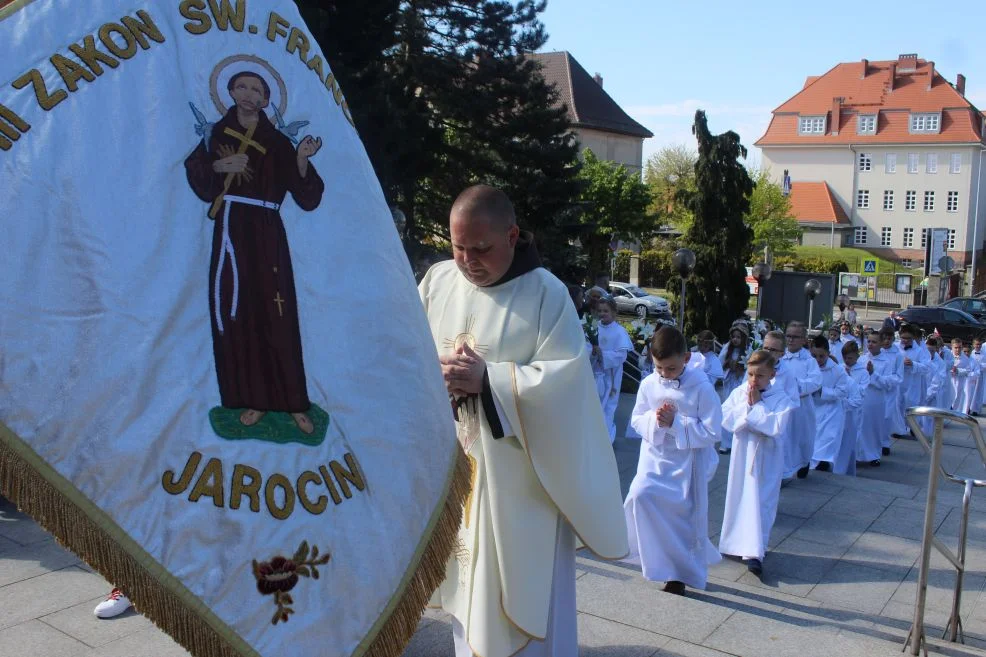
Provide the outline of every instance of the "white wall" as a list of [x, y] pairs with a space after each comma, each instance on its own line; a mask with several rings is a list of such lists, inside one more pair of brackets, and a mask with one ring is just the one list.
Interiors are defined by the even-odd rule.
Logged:
[[580, 128], [575, 130], [580, 146], [580, 150], [590, 148], [597, 158], [625, 165], [631, 171], [639, 173], [642, 171], [642, 138]]

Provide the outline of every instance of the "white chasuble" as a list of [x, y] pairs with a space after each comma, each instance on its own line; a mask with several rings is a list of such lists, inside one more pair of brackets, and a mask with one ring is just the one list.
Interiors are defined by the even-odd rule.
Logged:
[[458, 434], [474, 467], [474, 483], [459, 536], [461, 543], [458, 555], [449, 561], [446, 580], [433, 600], [463, 624], [470, 647], [482, 657], [509, 657], [533, 639], [543, 639], [547, 633], [559, 514], [569, 523], [579, 540], [600, 558], [617, 559], [628, 554], [618, 472], [597, 396], [582, 329], [565, 285], [541, 267], [497, 285], [481, 288], [466, 280], [452, 260], [434, 265], [418, 287], [440, 355], [450, 355], [465, 342], [486, 360], [491, 393], [502, 417], [495, 420], [515, 435], [495, 438], [482, 403], [467, 403], [459, 408]]

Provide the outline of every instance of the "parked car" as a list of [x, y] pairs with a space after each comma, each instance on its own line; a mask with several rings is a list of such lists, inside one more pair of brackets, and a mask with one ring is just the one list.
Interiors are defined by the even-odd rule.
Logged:
[[621, 282], [610, 282], [609, 290], [615, 301], [619, 312], [632, 313], [643, 319], [649, 316], [654, 316], [665, 319], [672, 319], [669, 306], [666, 299], [648, 293], [637, 286]]
[[986, 318], [986, 299], [973, 297], [955, 297], [940, 305], [941, 307], [950, 308], [963, 311], [971, 315], [981, 322]]
[[986, 325], [964, 311], [940, 306], [912, 306], [898, 314], [903, 322], [917, 326], [927, 335], [931, 334], [937, 329], [942, 338], [947, 341], [957, 338], [966, 343], [971, 343], [974, 338], [986, 339]]

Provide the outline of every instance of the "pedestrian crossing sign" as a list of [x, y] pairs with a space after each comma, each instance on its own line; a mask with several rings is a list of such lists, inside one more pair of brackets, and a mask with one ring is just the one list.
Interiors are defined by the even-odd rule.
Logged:
[[863, 260], [863, 274], [877, 274], [877, 260]]

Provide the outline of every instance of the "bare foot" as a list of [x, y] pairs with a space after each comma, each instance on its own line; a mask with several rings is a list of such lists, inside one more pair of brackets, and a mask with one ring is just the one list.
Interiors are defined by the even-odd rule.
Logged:
[[240, 416], [240, 423], [246, 426], [252, 426], [258, 423], [262, 419], [265, 414], [265, 412], [252, 409], [245, 409]]
[[301, 431], [306, 434], [312, 434], [314, 430], [314, 427], [312, 422], [306, 413], [291, 413], [292, 416], [296, 423], [296, 424]]

